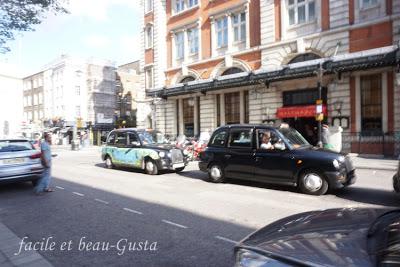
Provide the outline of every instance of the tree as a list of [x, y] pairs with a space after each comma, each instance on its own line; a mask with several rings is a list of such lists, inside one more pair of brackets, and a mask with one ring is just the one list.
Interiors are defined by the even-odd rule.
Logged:
[[68, 13], [68, 11], [64, 8], [62, 4], [66, 0], [0, 0], [0, 53], [4, 53], [11, 50], [5, 45], [7, 41], [14, 40], [14, 33], [20, 31], [34, 31], [33, 25], [40, 24], [45, 17], [45, 13], [52, 12], [55, 14], [60, 13]]

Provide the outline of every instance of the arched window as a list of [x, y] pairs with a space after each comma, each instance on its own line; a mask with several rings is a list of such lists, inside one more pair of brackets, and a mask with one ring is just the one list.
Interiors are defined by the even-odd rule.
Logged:
[[181, 79], [180, 83], [187, 83], [191, 81], [193, 81], [196, 79], [192, 76], [188, 76], [184, 77], [183, 79]]
[[313, 53], [304, 53], [306, 54], [301, 54], [296, 56], [292, 59], [290, 60], [288, 64], [297, 63], [312, 60], [318, 59], [322, 58], [318, 55]]
[[233, 67], [226, 69], [221, 75], [221, 76], [234, 74], [244, 72], [243, 70], [237, 67]]

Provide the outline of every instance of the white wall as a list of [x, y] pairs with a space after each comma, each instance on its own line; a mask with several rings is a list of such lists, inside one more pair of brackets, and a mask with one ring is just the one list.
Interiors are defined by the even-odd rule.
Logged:
[[[18, 77], [19, 75], [16, 70], [11, 67], [2, 64], [0, 67], [0, 138], [16, 137], [16, 136], [20, 131], [20, 127], [23, 120], [23, 87], [22, 79]], [[9, 134], [5, 135], [4, 129], [4, 125], [6, 121], [9, 123]]]

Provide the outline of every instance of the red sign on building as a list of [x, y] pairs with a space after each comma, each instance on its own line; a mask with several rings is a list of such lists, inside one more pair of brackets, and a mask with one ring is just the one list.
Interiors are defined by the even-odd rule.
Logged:
[[[277, 113], [277, 117], [281, 119], [286, 118], [292, 118], [299, 117], [297, 118], [304, 117], [315, 117], [316, 113], [316, 106], [314, 105], [309, 105], [305, 106], [301, 106], [287, 107], [278, 108]], [[323, 105], [322, 110], [324, 115], [327, 115], [327, 109], [326, 105]]]

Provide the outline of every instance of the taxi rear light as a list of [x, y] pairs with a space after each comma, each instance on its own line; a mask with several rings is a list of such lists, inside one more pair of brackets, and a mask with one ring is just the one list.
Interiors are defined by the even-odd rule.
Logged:
[[41, 153], [37, 153], [32, 155], [31, 154], [30, 159], [37, 159], [41, 157]]

